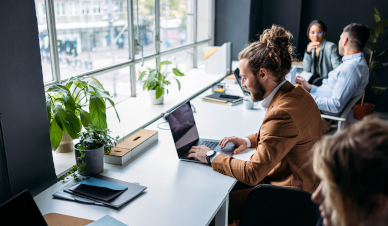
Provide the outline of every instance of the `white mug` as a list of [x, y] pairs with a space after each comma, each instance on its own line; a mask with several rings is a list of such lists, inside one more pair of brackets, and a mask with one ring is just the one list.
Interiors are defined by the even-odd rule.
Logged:
[[258, 104], [257, 102], [255, 103], [249, 98], [245, 98], [243, 101], [244, 108], [248, 110], [253, 109], [253, 107], [257, 105]]

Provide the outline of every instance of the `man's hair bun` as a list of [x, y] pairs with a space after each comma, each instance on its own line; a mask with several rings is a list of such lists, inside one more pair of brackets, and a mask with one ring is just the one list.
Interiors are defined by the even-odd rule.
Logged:
[[268, 29], [264, 30], [260, 37], [259, 41], [254, 42], [249, 44], [244, 50], [239, 53], [239, 59], [248, 59], [248, 67], [255, 75], [260, 68], [265, 68], [271, 70], [279, 81], [283, 80], [284, 76], [288, 73], [291, 68], [291, 64], [293, 51], [293, 47], [290, 42], [290, 39], [294, 37], [290, 32], [286, 30], [282, 27], [277, 25], [272, 25], [272, 27]]

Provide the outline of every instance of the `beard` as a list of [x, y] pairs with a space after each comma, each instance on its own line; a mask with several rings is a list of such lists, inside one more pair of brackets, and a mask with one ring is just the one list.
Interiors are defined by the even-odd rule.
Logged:
[[245, 89], [251, 93], [251, 98], [253, 102], [263, 101], [262, 100], [264, 99], [264, 95], [266, 91], [263, 85], [256, 79], [255, 79], [251, 89]]

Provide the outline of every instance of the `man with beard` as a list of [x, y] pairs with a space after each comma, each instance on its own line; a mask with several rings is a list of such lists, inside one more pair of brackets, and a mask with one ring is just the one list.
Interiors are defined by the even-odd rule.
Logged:
[[363, 49], [369, 37], [370, 30], [361, 24], [353, 23], [346, 26], [343, 30], [338, 44], [339, 50], [339, 54], [343, 56], [342, 60], [342, 64], [328, 74], [328, 78], [323, 80], [322, 86], [318, 87], [310, 84], [302, 77], [298, 76], [296, 82], [309, 92], [317, 104], [321, 112], [328, 115], [339, 116], [346, 105], [352, 98], [363, 93], [366, 86], [369, 80], [369, 69], [363, 53]]
[[[205, 146], [197, 146], [192, 148], [188, 157], [195, 157], [204, 162], [208, 162], [214, 170], [226, 175], [236, 178], [239, 182], [230, 194], [229, 223], [240, 219], [246, 198], [252, 186], [262, 183], [301, 189], [311, 193], [315, 190], [318, 184], [313, 175], [312, 167], [309, 163], [311, 156], [309, 152], [313, 145], [320, 139], [322, 132], [322, 124], [320, 118], [320, 111], [311, 96], [301, 86], [294, 86], [284, 78], [291, 68], [292, 52], [293, 48], [290, 43], [291, 33], [281, 27], [274, 25], [270, 29], [266, 29], [260, 37], [259, 41], [252, 43], [239, 53], [239, 66], [242, 79], [241, 84], [245, 89], [251, 93], [251, 97], [254, 102], [264, 100], [262, 106], [267, 110], [259, 132], [251, 135], [246, 138], [230, 137], [223, 138], [219, 143], [222, 149], [229, 142], [234, 143], [237, 147], [233, 154], [237, 154], [248, 147], [258, 148], [248, 161], [239, 160], [223, 154], [216, 153]], [[237, 186], [243, 188], [245, 184], [245, 189], [238, 190]]]

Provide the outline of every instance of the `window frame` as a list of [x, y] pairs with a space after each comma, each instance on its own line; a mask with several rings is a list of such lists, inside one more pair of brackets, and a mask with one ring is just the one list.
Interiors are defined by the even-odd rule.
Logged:
[[[136, 48], [135, 44], [137, 39], [134, 35], [134, 24], [135, 24], [133, 12], [134, 0], [127, 0], [128, 27], [129, 59], [122, 62], [109, 65], [82, 73], [72, 75], [72, 76], [81, 78], [87, 76], [95, 76], [120, 69], [126, 67], [130, 66], [130, 72], [129, 76], [131, 83], [131, 97], [136, 97], [136, 85], [135, 64], [143, 61], [155, 59], [159, 61], [162, 56], [187, 49], [193, 49], [193, 68], [197, 68], [197, 46], [206, 43], [214, 44], [215, 0], [210, 0], [210, 15], [211, 21], [209, 21], [210, 25], [211, 34], [209, 39], [202, 40], [198, 42], [197, 39], [197, 6], [198, 8], [197, 0], [191, 0], [193, 4], [193, 29], [192, 34], [193, 43], [177, 47], [169, 50], [161, 51], [160, 32], [160, 0], [155, 0], [155, 43], [156, 53], [151, 55], [144, 56], [143, 58], [137, 59], [135, 57]], [[61, 79], [59, 60], [56, 29], [55, 16], [64, 16], [61, 14], [55, 15], [54, 4], [61, 4], [62, 2], [54, 3], [54, 0], [45, 0], [46, 12], [47, 28], [50, 45], [49, 47], [51, 59], [52, 81], [45, 82], [46, 87], [51, 85], [64, 83], [67, 79]], [[87, 2], [80, 2], [81, 8], [86, 3], [89, 9], [91, 1]], [[84, 8], [79, 13], [84, 14]], [[70, 10], [66, 10], [67, 14]]]

